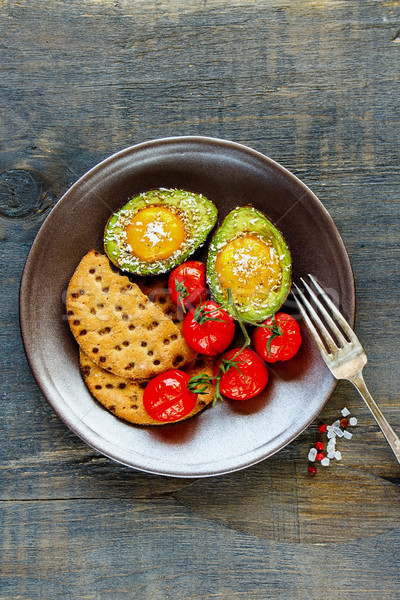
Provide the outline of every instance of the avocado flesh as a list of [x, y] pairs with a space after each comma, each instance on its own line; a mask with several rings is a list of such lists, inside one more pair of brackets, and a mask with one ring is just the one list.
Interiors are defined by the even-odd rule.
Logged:
[[[183, 190], [171, 189], [158, 189], [139, 194], [130, 200], [110, 217], [105, 228], [104, 237], [104, 245], [105, 251], [112, 263], [122, 270], [139, 275], [153, 275], [167, 272], [183, 262], [199, 247], [204, 243], [208, 235], [215, 225], [217, 218], [217, 210], [214, 204], [202, 195]], [[167, 258], [151, 261], [141, 260], [127, 242], [126, 230], [133, 216], [137, 214], [140, 210], [156, 206], [164, 207], [168, 209], [181, 219], [185, 227], [186, 237], [181, 246]]]
[[237, 208], [229, 213], [217, 231], [210, 245], [207, 262], [207, 282], [216, 301], [224, 305], [227, 311], [234, 317], [234, 310], [226, 304], [228, 296], [227, 288], [230, 287], [236, 307], [244, 321], [260, 323], [276, 312], [283, 304], [290, 290], [292, 266], [290, 251], [285, 240], [280, 232], [264, 214], [250, 206]]

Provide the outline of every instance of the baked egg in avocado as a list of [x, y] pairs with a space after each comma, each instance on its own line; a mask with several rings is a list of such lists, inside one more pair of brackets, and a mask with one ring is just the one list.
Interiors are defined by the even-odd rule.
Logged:
[[217, 210], [214, 204], [202, 195], [183, 190], [171, 189], [158, 189], [139, 194], [130, 200], [109, 218], [105, 229], [104, 238], [105, 251], [111, 262], [122, 270], [141, 275], [149, 275], [165, 273], [184, 261], [203, 243], [214, 226], [217, 218]]
[[[219, 227], [210, 245], [207, 262], [207, 281], [213, 295], [219, 304], [225, 304], [228, 298], [228, 288], [230, 288], [236, 307], [243, 319], [252, 322], [261, 322], [276, 312], [284, 302], [289, 292], [291, 284], [291, 255], [286, 242], [281, 233], [265, 215], [251, 206], [237, 208], [230, 212]], [[227, 311], [234, 317], [234, 312], [229, 305], [225, 305]]]

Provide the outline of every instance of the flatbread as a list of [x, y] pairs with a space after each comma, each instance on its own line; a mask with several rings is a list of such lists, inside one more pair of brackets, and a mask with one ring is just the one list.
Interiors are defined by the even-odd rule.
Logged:
[[[137, 381], [117, 376], [100, 368], [86, 355], [80, 350], [80, 357], [81, 371], [85, 382], [92, 395], [106, 408], [119, 418], [137, 425], [165, 425], [166, 423], [158, 421], [149, 416], [143, 406], [143, 393], [148, 381]], [[212, 376], [213, 367], [216, 361], [216, 357], [208, 357], [199, 355], [194, 364], [183, 369], [192, 377], [203, 373]], [[196, 414], [212, 402], [215, 394], [215, 386], [210, 386], [208, 393], [199, 395], [194, 409], [187, 415], [179, 420], [184, 420]]]
[[156, 304], [163, 313], [173, 320], [174, 323], [181, 329], [183, 320], [185, 315], [180, 307], [177, 307], [170, 297], [168, 286], [168, 278], [160, 276], [162, 277], [140, 278], [135, 278], [134, 280], [141, 290], [152, 302]]
[[70, 281], [67, 292], [66, 308], [70, 328], [80, 347], [98, 366], [118, 376], [133, 379], [150, 378], [171, 368], [181, 368], [195, 359], [196, 353], [188, 347], [180, 330], [169, 316], [165, 315], [129, 278], [112, 268], [107, 258], [98, 252], [93, 250], [83, 257]]

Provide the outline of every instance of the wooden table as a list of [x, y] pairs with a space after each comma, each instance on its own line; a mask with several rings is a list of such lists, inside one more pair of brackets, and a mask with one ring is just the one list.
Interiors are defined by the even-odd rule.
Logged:
[[[115, 151], [148, 139], [179, 135], [207, 135], [241, 142], [281, 162], [312, 188], [330, 212], [346, 244], [354, 270], [357, 292], [357, 331], [370, 357], [365, 380], [393, 427], [400, 432], [399, 377], [400, 290], [399, 279], [399, 101], [400, 3], [395, 1], [353, 0], [202, 0], [130, 0], [17, 1], [0, 1], [1, 92], [0, 218], [1, 268], [1, 511], [2, 517], [0, 598], [26, 600], [85, 599], [110, 600], [126, 598], [168, 600], [252, 599], [317, 600], [328, 598], [393, 600], [400, 597], [400, 547], [399, 480], [400, 468], [367, 408], [350, 384], [340, 383], [320, 419], [277, 455], [249, 469], [219, 478], [183, 480], [136, 473], [95, 453], [66, 428], [41, 396], [27, 363], [20, 338], [18, 318], [18, 287], [26, 256], [41, 223], [60, 196], [82, 173]], [[306, 454], [318, 437], [318, 422], [333, 422], [345, 405], [358, 420], [352, 440], [341, 443], [342, 460], [310, 477]]]

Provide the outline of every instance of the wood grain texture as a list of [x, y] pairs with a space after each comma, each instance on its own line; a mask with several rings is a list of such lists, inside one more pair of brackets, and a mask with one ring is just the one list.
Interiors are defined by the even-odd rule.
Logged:
[[331, 423], [346, 405], [359, 420], [351, 441], [340, 443], [343, 459], [311, 478], [307, 474], [307, 452], [317, 438], [317, 421], [279, 454], [243, 472], [210, 480], [178, 480], [139, 474], [101, 457], [67, 430], [42, 397], [29, 370], [20, 339], [18, 320], [18, 289], [23, 266], [32, 241], [52, 205], [77, 178], [112, 152], [144, 140], [177, 135], [206, 135], [239, 141], [263, 152], [293, 171], [318, 195], [331, 214], [346, 244], [354, 271], [357, 293], [357, 330], [370, 358], [364, 374], [371, 391], [395, 429], [400, 430], [398, 337], [400, 329], [399, 240], [399, 115], [399, 2], [368, 0], [300, 0], [292, 3], [279, 0], [132, 0], [52, 0], [0, 0], [0, 112], [0, 229], [1, 287], [0, 295], [1, 389], [0, 457], [1, 563], [0, 600], [153, 598], [157, 600], [242, 599], [322, 600], [331, 594], [340, 600], [396, 600], [400, 593], [399, 467], [367, 408], [350, 384], [341, 382], [319, 419]]

